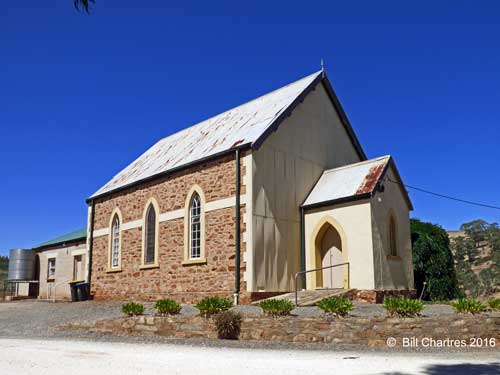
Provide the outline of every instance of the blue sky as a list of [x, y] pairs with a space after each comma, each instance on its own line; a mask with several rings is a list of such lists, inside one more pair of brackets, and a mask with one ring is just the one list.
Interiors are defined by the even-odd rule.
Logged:
[[[1, 175], [0, 254], [14, 247], [28, 247], [86, 225], [86, 198], [158, 139], [319, 69], [320, 58], [325, 59], [327, 72], [369, 158], [392, 153], [406, 183], [445, 194], [500, 206], [500, 68], [500, 5], [499, 1], [422, 1], [414, 3], [398, 1], [314, 1], [190, 2], [174, 5], [167, 1], [98, 0], [90, 17], [73, 11], [72, 0], [5, 2], [0, 13], [0, 159]], [[500, 211], [466, 205], [410, 191], [415, 210], [412, 215], [450, 229], [476, 218], [500, 222]]]

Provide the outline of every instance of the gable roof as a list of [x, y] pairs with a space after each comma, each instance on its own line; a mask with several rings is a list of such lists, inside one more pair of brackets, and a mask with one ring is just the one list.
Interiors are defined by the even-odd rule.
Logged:
[[324, 72], [318, 71], [297, 81], [185, 129], [160, 140], [132, 163], [116, 175], [107, 183], [91, 196], [88, 201], [92, 199], [166, 173], [181, 169], [194, 163], [227, 153], [237, 148], [249, 147], [258, 148], [262, 143], [294, 109], [315, 88], [318, 83], [322, 82], [345, 127], [348, 134], [361, 159], [367, 159]]
[[322, 175], [304, 202], [302, 207], [309, 208], [366, 198], [373, 196], [379, 183], [384, 176], [390, 165], [394, 165], [394, 170], [398, 179], [409, 208], [411, 210], [412, 206], [405, 188], [402, 183], [394, 162], [390, 155], [368, 160], [344, 166], [324, 171]]
[[62, 244], [72, 242], [76, 242], [79, 240], [86, 240], [87, 234], [87, 228], [82, 228], [80, 229], [55, 238], [51, 240], [44, 242], [38, 245], [33, 247], [33, 249], [36, 249], [44, 247], [53, 246], [60, 244]]

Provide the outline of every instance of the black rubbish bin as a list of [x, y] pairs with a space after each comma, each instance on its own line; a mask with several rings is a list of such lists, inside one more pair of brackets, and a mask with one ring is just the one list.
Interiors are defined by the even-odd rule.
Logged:
[[81, 281], [71, 281], [69, 283], [71, 294], [71, 300], [72, 302], [76, 302], [78, 301], [77, 284], [81, 283]]
[[89, 283], [87, 282], [80, 282], [76, 284], [76, 288], [78, 297], [78, 301], [87, 301], [89, 298]]

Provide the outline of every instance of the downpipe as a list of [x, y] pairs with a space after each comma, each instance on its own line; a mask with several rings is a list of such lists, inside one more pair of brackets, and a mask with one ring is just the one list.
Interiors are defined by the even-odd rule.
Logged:
[[91, 282], [92, 273], [93, 249], [93, 234], [94, 230], [95, 212], [95, 201], [96, 200], [92, 199], [91, 204], [91, 209], [90, 222], [89, 241], [88, 248], [87, 271], [87, 281], [89, 284], [89, 298], [90, 300]]
[[235, 216], [235, 288], [233, 296], [234, 296], [234, 305], [238, 305], [239, 301], [240, 285], [240, 190], [240, 149], [236, 149], [235, 154], [236, 179]]

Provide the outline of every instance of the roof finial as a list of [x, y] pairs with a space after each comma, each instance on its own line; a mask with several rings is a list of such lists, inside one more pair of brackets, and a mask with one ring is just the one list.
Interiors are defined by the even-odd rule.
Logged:
[[325, 75], [325, 70], [324, 61], [322, 57], [320, 63], [321, 67], [321, 71], [324, 78]]

